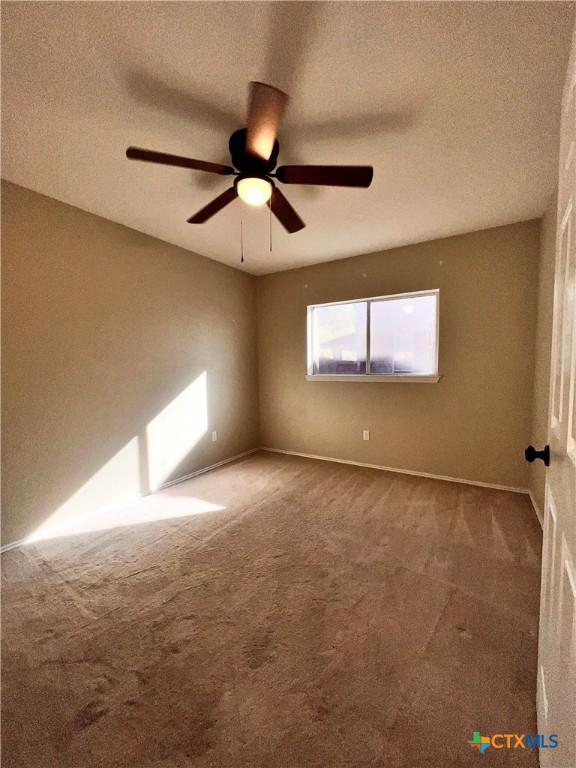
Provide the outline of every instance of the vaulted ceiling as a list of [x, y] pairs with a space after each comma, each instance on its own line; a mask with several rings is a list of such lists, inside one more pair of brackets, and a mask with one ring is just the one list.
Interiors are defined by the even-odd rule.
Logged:
[[[2, 175], [9, 180], [179, 246], [254, 273], [266, 273], [541, 216], [555, 183], [560, 97], [574, 15], [574, 3], [555, 2], [332, 2], [208, 2], [9, 2], [2, 7]], [[282, 188], [308, 226], [292, 236], [273, 223], [273, 252], [269, 253], [267, 209], [252, 209], [238, 200], [204, 225], [189, 225], [186, 219], [229, 185], [229, 179], [187, 170], [127, 161], [124, 150], [131, 144], [202, 159], [228, 162], [227, 137], [244, 123], [248, 81], [261, 80], [288, 91], [291, 101], [280, 137], [280, 163], [341, 163], [374, 165], [375, 177], [370, 189], [287, 187]], [[240, 220], [244, 227], [246, 262], [240, 265]]]

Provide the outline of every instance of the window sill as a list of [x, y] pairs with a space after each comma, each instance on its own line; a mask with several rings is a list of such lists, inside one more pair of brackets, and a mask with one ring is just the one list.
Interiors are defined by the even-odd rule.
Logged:
[[375, 374], [367, 375], [361, 375], [323, 374], [313, 375], [307, 374], [305, 377], [307, 381], [338, 382], [365, 382], [388, 383], [438, 383], [442, 375], [379, 375]]

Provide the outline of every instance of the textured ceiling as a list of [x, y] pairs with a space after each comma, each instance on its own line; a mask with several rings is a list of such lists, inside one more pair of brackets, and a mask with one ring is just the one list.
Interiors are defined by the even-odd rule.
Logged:
[[[293, 3], [97, 2], [6, 2], [2, 9], [2, 176], [14, 182], [206, 256], [239, 267], [240, 219], [244, 219], [247, 271], [266, 273], [540, 216], [554, 185], [560, 96], [573, 20], [574, 4], [558, 2]], [[268, 210], [252, 209], [237, 200], [207, 224], [190, 226], [185, 219], [227, 187], [230, 180], [187, 170], [127, 161], [123, 153], [129, 144], [210, 160], [228, 162], [227, 141], [231, 131], [243, 126], [248, 80], [266, 81], [289, 92], [291, 99], [281, 139], [280, 163], [372, 163], [376, 176], [369, 190], [283, 187], [308, 227], [292, 236], [273, 223], [273, 253], [268, 252]]]

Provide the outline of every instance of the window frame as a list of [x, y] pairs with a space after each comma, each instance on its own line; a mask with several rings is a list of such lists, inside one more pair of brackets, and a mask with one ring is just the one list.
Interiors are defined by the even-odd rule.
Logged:
[[[364, 298], [359, 298], [308, 305], [306, 319], [306, 373], [305, 377], [307, 381], [385, 382], [390, 383], [437, 383], [441, 378], [438, 368], [439, 356], [439, 321], [440, 315], [439, 288], [427, 290]], [[376, 302], [428, 296], [436, 296], [435, 370], [433, 374], [406, 374], [402, 373], [378, 374], [370, 373], [371, 363], [370, 349], [371, 319], [371, 303]], [[358, 303], [366, 303], [366, 374], [313, 374], [312, 323], [312, 317], [314, 309], [322, 307], [344, 305]]]

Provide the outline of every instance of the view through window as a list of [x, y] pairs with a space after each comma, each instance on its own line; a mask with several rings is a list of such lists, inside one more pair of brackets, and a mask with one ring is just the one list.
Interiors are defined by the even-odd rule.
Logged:
[[436, 376], [437, 370], [438, 290], [318, 305], [308, 306], [308, 374], [312, 376], [376, 376], [380, 377], [409, 376]]

